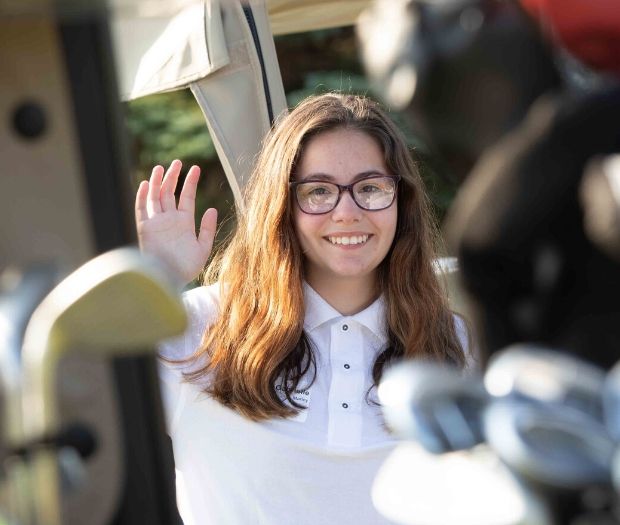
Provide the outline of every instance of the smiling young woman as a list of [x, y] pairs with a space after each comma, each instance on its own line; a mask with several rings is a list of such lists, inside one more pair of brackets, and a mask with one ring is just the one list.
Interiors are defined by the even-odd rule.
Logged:
[[[240, 216], [238, 229], [227, 250], [210, 266], [207, 281], [225, 283], [230, 292], [220, 298], [220, 315], [208, 331], [195, 357], [205, 356], [205, 366], [195, 370], [188, 376], [195, 381], [212, 372], [214, 380], [206, 390], [222, 403], [253, 419], [292, 416], [297, 409], [283, 403], [274, 391], [277, 378], [283, 378], [288, 398], [302, 379], [315, 368], [311, 345], [304, 332], [304, 280], [337, 310], [346, 315], [359, 312], [382, 294], [385, 298], [389, 346], [375, 365], [377, 380], [385, 363], [392, 357], [424, 357], [463, 365], [464, 355], [455, 331], [454, 319], [433, 268], [436, 234], [423, 185], [402, 135], [376, 104], [363, 97], [331, 95], [307, 99], [280, 123], [267, 141], [246, 192], [247, 213]], [[330, 214], [312, 216], [301, 211], [290, 194], [288, 181], [310, 178], [317, 173], [326, 174], [343, 183], [349, 183], [357, 174], [372, 170], [401, 177], [396, 202], [384, 211], [365, 211], [354, 204], [347, 194]], [[331, 244], [323, 238], [331, 233], [340, 234], [362, 222], [371, 241], [353, 252]], [[341, 311], [337, 304], [347, 303]]]
[[[227, 523], [248, 523], [248, 516], [237, 507], [229, 490], [251, 480], [251, 508], [269, 501], [263, 523], [287, 522], [289, 511], [305, 517], [300, 523], [382, 523], [370, 504], [369, 488], [378, 464], [377, 456], [364, 456], [366, 450], [392, 446], [395, 439], [386, 431], [373, 393], [386, 364], [400, 357], [430, 359], [462, 368], [466, 362], [463, 343], [467, 338], [462, 323], [453, 316], [434, 270], [436, 234], [423, 184], [402, 135], [377, 104], [366, 98], [351, 95], [329, 94], [307, 99], [277, 123], [265, 143], [246, 191], [246, 209], [239, 214], [237, 229], [228, 246], [217, 255], [207, 269], [206, 285], [184, 294], [191, 325], [183, 338], [162, 344], [164, 393], [178, 469], [194, 488], [187, 489], [193, 519], [203, 522], [205, 491], [195, 485], [210, 485], [212, 505], [231, 500], [225, 511]], [[198, 238], [193, 229], [193, 198], [199, 171], [190, 169], [177, 208], [173, 193], [181, 167], [175, 160], [162, 182], [163, 168], [158, 166], [139, 190], [135, 206], [142, 249], [159, 254], [189, 279], [200, 271], [209, 254], [215, 228], [215, 211], [206, 211]], [[229, 476], [209, 453], [219, 445], [231, 460], [245, 461], [247, 479], [234, 478], [233, 488], [218, 485], [218, 476]], [[300, 494], [285, 480], [296, 463], [306, 476], [317, 477]], [[224, 406], [242, 419], [227, 419], [227, 426], [243, 428], [234, 438], [216, 424]], [[272, 483], [282, 483], [284, 493], [274, 496]], [[335, 509], [323, 509], [323, 503], [334, 499]], [[248, 458], [246, 448], [256, 448]], [[341, 469], [341, 460], [351, 467]]]

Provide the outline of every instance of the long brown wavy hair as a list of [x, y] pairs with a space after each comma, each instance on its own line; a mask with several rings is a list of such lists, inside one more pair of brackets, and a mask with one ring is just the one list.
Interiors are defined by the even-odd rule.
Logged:
[[[185, 376], [191, 382], [209, 376], [206, 392], [221, 403], [254, 420], [291, 416], [300, 409], [290, 397], [304, 379], [304, 388], [313, 382], [316, 374], [315, 358], [311, 342], [303, 330], [305, 309], [303, 292], [304, 260], [294, 229], [292, 208], [295, 204], [288, 189], [305, 145], [311, 137], [323, 132], [340, 128], [362, 131], [375, 139], [382, 148], [387, 168], [402, 177], [398, 189], [398, 213], [395, 240], [379, 269], [378, 290], [385, 298], [389, 343], [373, 365], [373, 380], [377, 383], [386, 364], [397, 357], [420, 357], [463, 366], [464, 354], [455, 332], [453, 316], [433, 265], [438, 236], [422, 181], [401, 133], [376, 103], [367, 98], [353, 95], [327, 94], [308, 98], [279, 120], [265, 142], [245, 191], [245, 209], [239, 212], [237, 229], [226, 248], [217, 255], [209, 266], [205, 279], [207, 283], [220, 282], [220, 316], [207, 328], [201, 345], [190, 359], [201, 364]], [[289, 405], [279, 398], [274, 387], [281, 383]]]

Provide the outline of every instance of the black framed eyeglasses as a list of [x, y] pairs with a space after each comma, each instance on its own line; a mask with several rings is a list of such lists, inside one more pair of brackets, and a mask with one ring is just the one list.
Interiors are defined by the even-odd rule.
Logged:
[[338, 204], [344, 191], [348, 191], [356, 205], [360, 208], [369, 211], [380, 211], [391, 206], [397, 194], [397, 188], [400, 177], [396, 176], [373, 175], [359, 180], [349, 185], [341, 185], [327, 181], [315, 180], [293, 181], [289, 183], [294, 190], [296, 199], [300, 208], [304, 213], [317, 215], [331, 212]]

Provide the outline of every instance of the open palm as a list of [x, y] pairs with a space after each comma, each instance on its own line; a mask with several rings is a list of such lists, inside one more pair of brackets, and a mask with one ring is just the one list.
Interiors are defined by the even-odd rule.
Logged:
[[200, 229], [197, 236], [194, 217], [196, 189], [201, 170], [196, 166], [191, 167], [186, 177], [177, 206], [175, 192], [182, 164], [179, 160], [174, 160], [164, 176], [164, 169], [161, 165], [154, 168], [149, 181], [142, 181], [137, 192], [135, 209], [137, 230], [140, 247], [143, 251], [160, 257], [186, 282], [193, 280], [204, 267], [211, 251], [216, 231], [217, 211], [211, 208], [206, 211], [201, 220]]

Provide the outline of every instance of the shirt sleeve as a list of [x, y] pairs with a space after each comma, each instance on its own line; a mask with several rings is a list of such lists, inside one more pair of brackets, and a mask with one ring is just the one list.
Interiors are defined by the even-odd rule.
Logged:
[[157, 346], [159, 356], [158, 367], [160, 382], [160, 387], [168, 431], [172, 432], [183, 405], [185, 385], [183, 373], [191, 371], [192, 367], [196, 366], [194, 362], [177, 363], [172, 361], [178, 361], [191, 357], [200, 345], [207, 326], [213, 323], [217, 317], [219, 310], [219, 296], [217, 284], [206, 287], [199, 287], [184, 293], [182, 297], [188, 319], [188, 324], [185, 332], [180, 336], [162, 341]]

